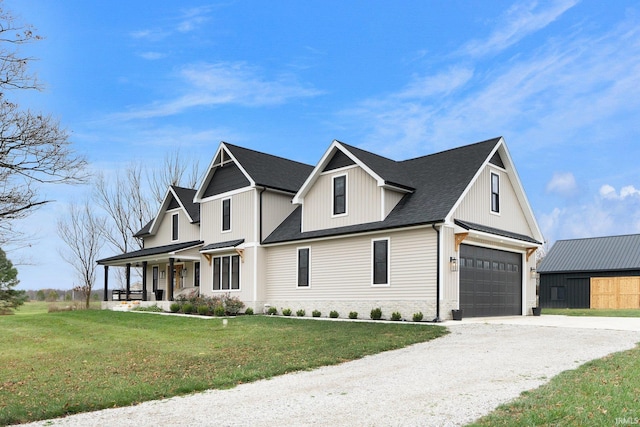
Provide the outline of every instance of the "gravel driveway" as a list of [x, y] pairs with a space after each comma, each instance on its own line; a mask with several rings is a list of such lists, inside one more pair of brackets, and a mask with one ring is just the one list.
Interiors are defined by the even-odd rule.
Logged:
[[188, 396], [144, 403], [134, 407], [116, 408], [28, 425], [83, 426], [215, 426], [278, 425], [307, 426], [453, 426], [466, 424], [491, 411], [497, 406], [518, 396], [522, 391], [535, 388], [562, 371], [575, 368], [589, 360], [602, 357], [610, 353], [632, 348], [640, 339], [640, 319], [618, 320], [608, 323], [606, 319], [586, 320], [580, 322], [567, 318], [565, 326], [560, 315], [540, 318], [494, 319], [444, 323], [452, 333], [436, 340], [330, 367], [286, 375], [225, 390], [215, 390]]

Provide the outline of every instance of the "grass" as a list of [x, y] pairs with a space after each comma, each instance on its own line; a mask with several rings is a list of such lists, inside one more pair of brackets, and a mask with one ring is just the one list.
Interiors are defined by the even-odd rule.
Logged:
[[543, 308], [541, 314], [545, 315], [556, 315], [579, 316], [588, 316], [611, 317], [640, 317], [640, 309], [557, 309]]
[[522, 393], [521, 397], [510, 403], [499, 407], [491, 414], [475, 422], [472, 426], [536, 426], [540, 425], [555, 426], [607, 426], [640, 424], [640, 347], [615, 354], [584, 364], [576, 370], [566, 371], [555, 377], [547, 384], [535, 390]]
[[37, 313], [36, 307], [24, 308], [20, 315], [0, 317], [0, 367], [0, 425], [46, 419], [110, 407], [131, 405], [136, 403], [214, 388], [229, 388], [239, 384], [290, 372], [334, 364], [436, 338], [448, 332], [441, 326], [326, 321], [278, 318], [266, 316], [243, 316], [229, 319], [226, 328], [219, 319], [202, 319], [150, 314], [89, 310], [49, 313]]

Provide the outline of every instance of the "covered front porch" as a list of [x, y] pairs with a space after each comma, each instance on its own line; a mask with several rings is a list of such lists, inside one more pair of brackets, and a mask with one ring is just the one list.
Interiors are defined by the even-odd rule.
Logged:
[[[104, 280], [103, 309], [123, 302], [138, 301], [145, 302], [149, 301], [166, 302], [173, 301], [178, 295], [195, 296], [199, 295], [200, 277], [200, 255], [199, 250], [203, 243], [202, 241], [192, 241], [134, 251], [99, 260], [98, 264], [104, 266]], [[111, 267], [124, 268], [124, 284], [115, 289], [109, 290], [109, 275]], [[139, 280], [132, 284], [132, 275], [136, 276]]]

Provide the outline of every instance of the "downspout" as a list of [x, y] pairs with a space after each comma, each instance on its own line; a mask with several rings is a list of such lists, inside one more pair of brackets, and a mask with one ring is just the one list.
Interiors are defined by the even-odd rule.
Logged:
[[262, 187], [262, 188], [259, 193], [259, 243], [262, 244], [263, 240], [263, 192], [266, 191], [266, 187]]
[[432, 321], [437, 323], [441, 322], [440, 317], [440, 263], [441, 259], [440, 258], [440, 232], [436, 225], [437, 224], [432, 224], [432, 227], [435, 231], [437, 235], [437, 257], [436, 280], [436, 318]]

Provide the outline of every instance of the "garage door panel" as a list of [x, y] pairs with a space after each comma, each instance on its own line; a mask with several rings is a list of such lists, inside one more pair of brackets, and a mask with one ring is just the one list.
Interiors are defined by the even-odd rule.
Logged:
[[522, 258], [521, 254], [468, 245], [460, 245], [460, 306], [463, 310], [465, 317], [474, 317], [512, 315], [521, 315], [522, 279], [521, 275], [522, 267]]

